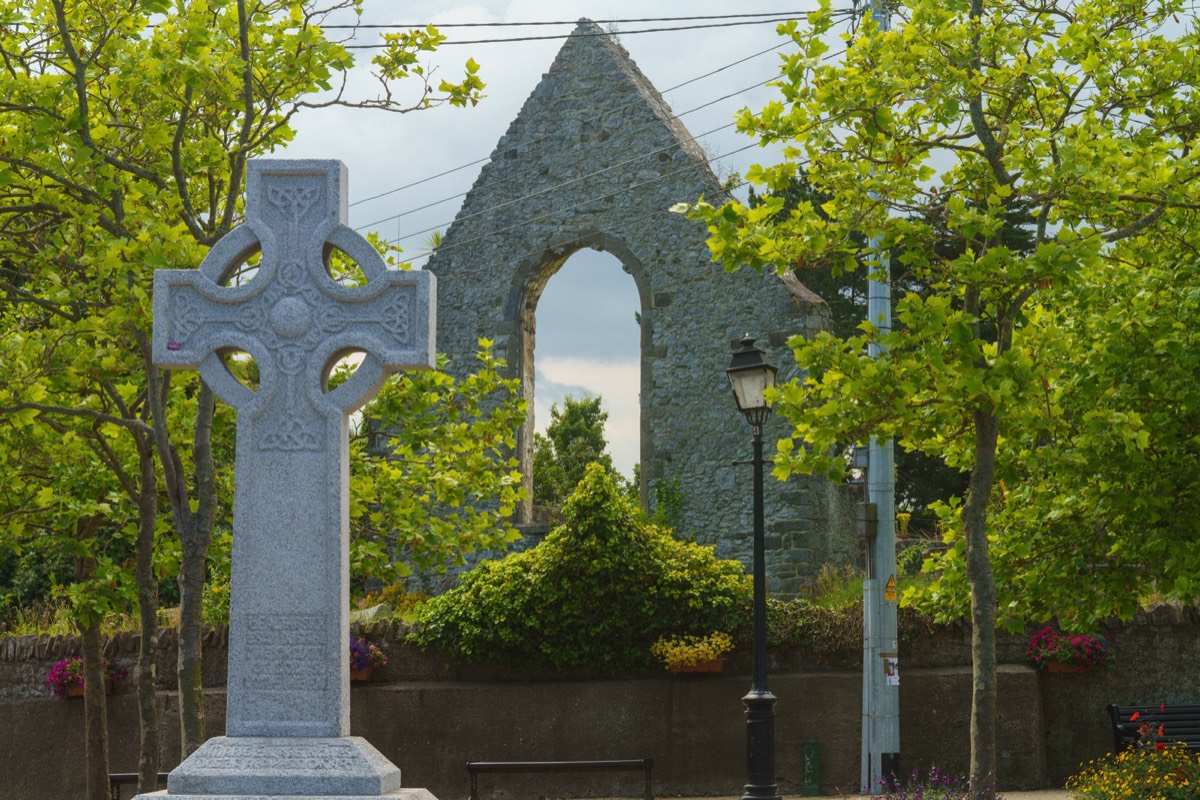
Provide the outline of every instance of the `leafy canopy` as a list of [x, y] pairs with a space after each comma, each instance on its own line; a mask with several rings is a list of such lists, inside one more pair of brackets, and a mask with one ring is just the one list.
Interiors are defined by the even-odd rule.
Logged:
[[[770, 195], [760, 206], [698, 204], [689, 210], [709, 226], [711, 253], [729, 269], [867, 268], [885, 276], [888, 251], [930, 291], [896, 298], [894, 330], [869, 321], [847, 339], [828, 334], [790, 342], [803, 375], [777, 390], [777, 409], [792, 424], [792, 435], [780, 442], [775, 472], [842, 475], [841, 445], [889, 438], [970, 473], [960, 513], [942, 517], [970, 588], [973, 668], [971, 792], [991, 797], [996, 773], [997, 672], [994, 634], [998, 601], [990, 550], [996, 534], [990, 502], [1005, 464], [997, 462], [1002, 441], [1043, 408], [1045, 387], [1055, 376], [1057, 354], [1039, 349], [1030, 330], [1039, 300], [1078, 285], [1086, 273], [1112, 265], [1116, 243], [1150, 232], [1174, 237], [1168, 212], [1200, 209], [1194, 141], [1199, 130], [1197, 34], [1175, 21], [1191, 18], [1184, 0], [1079, 0], [1031, 5], [1018, 0], [902, 0], [893, 7], [893, 27], [884, 32], [869, 18], [838, 60], [829, 52], [835, 19], [829, 0], [818, 11], [780, 27], [797, 48], [784, 57], [779, 100], [739, 117], [738, 128], [782, 149], [781, 164], [751, 167], [747, 179]], [[803, 168], [817, 191], [829, 197], [818, 215], [808, 202], [783, 215], [782, 191]], [[1016, 208], [1033, 212], [1027, 246], [1013, 246]]]
[[465, 554], [480, 550], [502, 550], [520, 537], [509, 520], [518, 502], [525, 496], [515, 454], [515, 432], [524, 418], [525, 402], [517, 396], [518, 379], [501, 376], [506, 363], [492, 352], [492, 341], [481, 339], [475, 371], [457, 380], [446, 372], [446, 356], [438, 355], [438, 369], [392, 376], [364, 411], [367, 424], [351, 441], [351, 570], [356, 590], [365, 576], [380, 578], [389, 583], [418, 569], [443, 569], [447, 563], [463, 564]]
[[[135, 512], [131, 499], [139, 470], [134, 444], [143, 453], [153, 434], [172, 519], [183, 542], [182, 560], [202, 563], [213, 531], [227, 516], [227, 498], [213, 465], [232, 463], [232, 415], [211, 409], [211, 396], [194, 377], [164, 378], [149, 366], [150, 288], [154, 268], [195, 268], [213, 243], [240, 221], [245, 161], [277, 149], [293, 139], [292, 119], [304, 109], [333, 105], [401, 112], [438, 105], [473, 105], [483, 88], [475, 62], [467, 61], [461, 81], [433, 83], [419, 59], [442, 40], [435, 29], [394, 34], [373, 62], [381, 93], [372, 99], [349, 96], [344, 78], [354, 62], [350, 49], [321, 28], [333, 13], [361, 11], [362, 0], [267, 0], [250, 4], [233, 0], [90, 0], [0, 0], [0, 286], [0, 318], [5, 376], [0, 382], [0, 466], [7, 475], [25, 463], [0, 509], [12, 552], [61, 551], [98, 556], [95, 586], [108, 586], [126, 570], [131, 520], [155, 512], [154, 503]], [[32, 442], [55, 442], [44, 450], [76, 468], [74, 476], [39, 467], [25, 456]], [[393, 93], [401, 77], [414, 89], [406, 98]], [[83, 543], [79, 530], [95, 532]]]
[[577, 399], [567, 394], [561, 407], [556, 403], [551, 406], [551, 420], [544, 435], [536, 433], [533, 467], [534, 500], [536, 505], [557, 510], [573, 492], [591, 463], [598, 463], [609, 470], [613, 469], [603, 430], [609, 414], [603, 409], [600, 395]]
[[[765, 198], [758, 206], [696, 204], [689, 211], [709, 226], [711, 251], [727, 268], [879, 270], [885, 252], [928, 291], [909, 291], [896, 298], [894, 331], [865, 323], [845, 338], [827, 334], [790, 342], [805, 376], [778, 389], [778, 411], [793, 424], [793, 436], [781, 442], [775, 473], [843, 473], [840, 445], [886, 437], [973, 474], [984, 457], [988, 480], [978, 484], [981, 505], [991, 496], [991, 460], [997, 451], [978, 435], [995, 425], [998, 441], [1045, 412], [1045, 388], [1059, 378], [1061, 353], [1040, 343], [1031, 328], [1045, 316], [1038, 303], [1076, 303], [1073, 289], [1095, 279], [1119, 261], [1117, 243], [1154, 231], [1153, 247], [1178, 237], [1184, 221], [1200, 203], [1193, 141], [1200, 128], [1196, 33], [1176, 21], [1187, 16], [1182, 3], [1094, 0], [1029, 7], [1015, 2], [941, 3], [913, 0], [897, 5], [892, 30], [884, 34], [868, 19], [840, 59], [827, 59], [835, 18], [827, 2], [806, 21], [780, 27], [797, 49], [784, 57], [779, 100], [739, 117], [739, 129], [784, 149], [781, 164], [752, 167], [747, 177]], [[803, 169], [823, 202], [786, 205], [786, 191]], [[944, 516], [952, 542], [963, 534], [957, 513]], [[885, 358], [869, 357], [872, 345], [887, 353]]]
[[[1200, 369], [1200, 336], [1193, 321], [1200, 312], [1200, 271], [1195, 252], [1139, 238], [1125, 243], [1116, 253], [1123, 261], [1083, 275], [1077, 285], [1037, 309], [1036, 324], [1030, 326], [1031, 347], [1058, 355], [1058, 368], [1041, 389], [1042, 412], [1021, 418], [1000, 446], [1003, 485], [993, 501], [998, 535], [993, 544], [1001, 607], [1014, 627], [1025, 619], [1045, 620], [1059, 615], [1065, 628], [1092, 629], [1105, 617], [1129, 618], [1146, 602], [1196, 603], [1200, 598], [1200, 543], [1194, 534], [1193, 511], [1200, 499], [1200, 472], [1189, 457], [1200, 440], [1200, 396], [1194, 380]], [[922, 598], [926, 604], [940, 608], [960, 597], [965, 579], [956, 553], [928, 565], [944, 571], [939, 594]]]

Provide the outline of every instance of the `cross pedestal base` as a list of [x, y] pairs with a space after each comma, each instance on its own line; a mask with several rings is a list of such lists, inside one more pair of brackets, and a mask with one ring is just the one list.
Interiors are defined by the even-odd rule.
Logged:
[[328, 798], [345, 800], [436, 800], [426, 789], [401, 789], [401, 771], [364, 739], [357, 737], [316, 738], [217, 737], [208, 741], [168, 775], [168, 791], [141, 795], [135, 800], [267, 800], [313, 800]]

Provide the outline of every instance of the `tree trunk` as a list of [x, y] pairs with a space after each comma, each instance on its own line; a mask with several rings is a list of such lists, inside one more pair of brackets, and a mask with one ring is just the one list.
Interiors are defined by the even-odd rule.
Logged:
[[197, 548], [194, 535], [189, 535], [183, 543], [178, 583], [180, 590], [180, 612], [177, 667], [178, 673], [182, 753], [185, 758], [196, 750], [205, 741], [205, 723], [203, 703], [202, 666], [202, 612], [201, 601], [205, 575], [206, 549]]
[[140, 620], [140, 640], [138, 662], [139, 752], [138, 773], [138, 793], [156, 792], [159, 767], [159, 724], [156, 695], [157, 617], [158, 600], [157, 581], [153, 561], [157, 508], [157, 490], [153, 443], [148, 436], [142, 435], [137, 437], [140, 472], [138, 501], [139, 527], [136, 545], [136, 575]]
[[203, 744], [205, 738], [202, 675], [202, 632], [201, 603], [207, 554], [212, 537], [216, 503], [215, 474], [211, 446], [212, 420], [215, 407], [215, 396], [210, 388], [201, 381], [197, 399], [197, 414], [193, 434], [193, 460], [197, 506], [192, 512], [190, 488], [178, 450], [172, 443], [166, 424], [166, 408], [171, 382], [153, 364], [151, 342], [144, 332], [135, 331], [148, 376], [148, 397], [153, 423], [155, 446], [163, 469], [167, 493], [171, 505], [173, 526], [181, 541], [182, 557], [178, 579], [181, 596], [177, 670], [179, 690], [182, 757], [186, 758]]
[[970, 782], [972, 798], [995, 798], [996, 776], [996, 734], [997, 678], [995, 636], [996, 606], [996, 590], [987, 537], [986, 510], [994, 481], [999, 423], [996, 411], [975, 410], [974, 415], [975, 436], [974, 461], [968, 492], [962, 513], [967, 550], [966, 559], [971, 592], [973, 689], [970, 737]]
[[[86, 787], [84, 800], [109, 800], [108, 759], [108, 745], [103, 660], [100, 638], [100, 621], [95, 619], [85, 623], [78, 623], [81, 639], [84, 668], [85, 783]], [[91, 577], [96, 570], [96, 560], [92, 557], [76, 559], [76, 580], [81, 582]]]
[[190, 515], [186, 525], [176, 526], [182, 538], [182, 554], [179, 577], [181, 595], [178, 658], [178, 675], [180, 706], [181, 740], [185, 759], [205, 742], [202, 672], [202, 593], [205, 580], [207, 552], [211, 543], [215, 514], [215, 470], [211, 450], [211, 428], [215, 405], [215, 396], [210, 388], [201, 382], [194, 434], [193, 455], [198, 506], [195, 514]]

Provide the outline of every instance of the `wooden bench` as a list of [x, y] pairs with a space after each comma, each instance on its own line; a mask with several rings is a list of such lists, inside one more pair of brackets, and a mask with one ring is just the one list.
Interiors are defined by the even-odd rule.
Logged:
[[[111, 800], [121, 800], [121, 786], [130, 785], [136, 787], [139, 779], [139, 773], [113, 773], [109, 775]], [[168, 773], [158, 773], [157, 778], [160, 789], [167, 782]]]
[[654, 800], [652, 788], [652, 779], [653, 759], [629, 759], [621, 760], [566, 761], [536, 762], [468, 762], [466, 766], [470, 777], [470, 800], [479, 800], [478, 791], [478, 773], [551, 773], [607, 771], [643, 771], [645, 781], [644, 800]]
[[[1168, 745], [1182, 741], [1190, 751], [1200, 751], [1200, 705], [1172, 705], [1166, 704], [1139, 706], [1120, 706], [1110, 703], [1108, 710], [1113, 728], [1115, 753], [1136, 745], [1141, 741], [1143, 726], [1148, 726], [1152, 741], [1157, 740]], [[1163, 736], [1157, 737], [1159, 725], [1163, 730]], [[1136, 720], [1130, 720], [1135, 713], [1139, 716]]]

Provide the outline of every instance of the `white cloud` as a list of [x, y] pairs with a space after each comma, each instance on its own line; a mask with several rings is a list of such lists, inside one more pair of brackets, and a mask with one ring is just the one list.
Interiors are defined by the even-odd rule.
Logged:
[[535, 397], [535, 425], [538, 432], [544, 432], [549, 421], [551, 404], [562, 402], [567, 393], [577, 397], [600, 395], [609, 417], [605, 427], [605, 434], [616, 470], [627, 476], [632, 476], [632, 466], [640, 460], [640, 410], [639, 401], [640, 361], [604, 362], [583, 358], [548, 357], [537, 360]]

